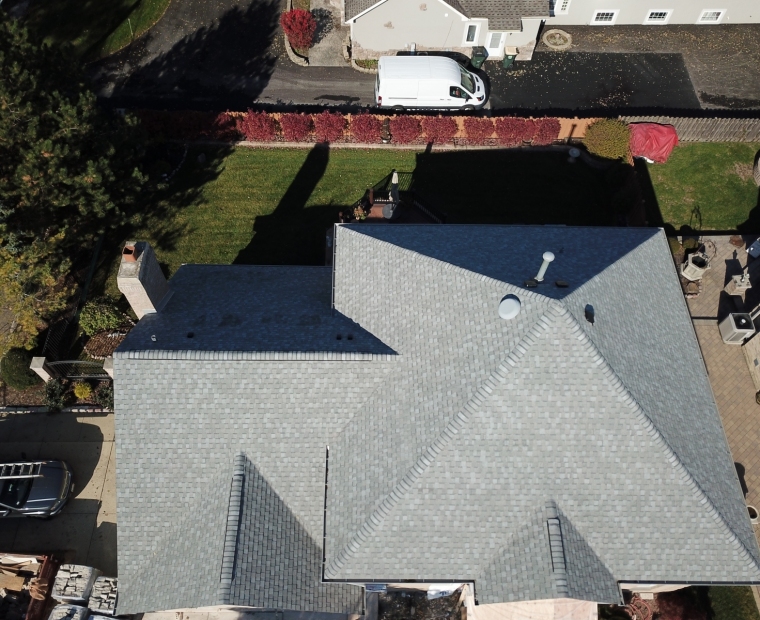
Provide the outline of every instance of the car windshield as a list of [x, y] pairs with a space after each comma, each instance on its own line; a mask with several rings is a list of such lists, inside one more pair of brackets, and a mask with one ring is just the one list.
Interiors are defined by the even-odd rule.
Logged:
[[470, 73], [460, 66], [461, 78], [461, 86], [471, 94], [475, 92], [475, 87], [473, 79]]
[[33, 480], [30, 477], [25, 479], [14, 479], [6, 480], [3, 484], [0, 491], [0, 503], [10, 507], [17, 508], [23, 507], [30, 493]]

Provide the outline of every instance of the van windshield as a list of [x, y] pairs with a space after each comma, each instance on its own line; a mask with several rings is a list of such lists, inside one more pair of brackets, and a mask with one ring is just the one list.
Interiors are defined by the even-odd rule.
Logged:
[[461, 86], [471, 94], [475, 93], [475, 87], [473, 79], [470, 73], [460, 66], [461, 78]]

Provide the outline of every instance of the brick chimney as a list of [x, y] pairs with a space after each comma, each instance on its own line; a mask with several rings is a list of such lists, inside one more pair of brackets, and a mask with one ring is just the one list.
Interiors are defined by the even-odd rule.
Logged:
[[168, 300], [172, 293], [160, 267], [153, 250], [149, 243], [128, 241], [123, 248], [120, 266], [117, 278], [117, 285], [120, 291], [125, 295], [137, 317], [141, 319], [144, 315], [157, 312]]

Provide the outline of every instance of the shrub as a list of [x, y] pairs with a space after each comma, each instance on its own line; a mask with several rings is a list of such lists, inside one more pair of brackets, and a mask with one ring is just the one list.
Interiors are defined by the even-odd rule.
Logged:
[[532, 142], [537, 131], [537, 122], [532, 119], [523, 119], [523, 135], [522, 140], [528, 142]]
[[464, 126], [465, 132], [468, 142], [481, 145], [494, 134], [494, 125], [492, 120], [487, 118], [466, 117], [464, 120]]
[[524, 119], [511, 117], [496, 118], [495, 125], [495, 130], [499, 143], [506, 146], [515, 146], [521, 144], [524, 138], [526, 131], [526, 124]]
[[276, 134], [276, 124], [274, 118], [265, 112], [255, 112], [249, 109], [245, 116], [236, 118], [237, 130], [243, 135], [246, 140], [257, 141], [274, 141]]
[[619, 160], [627, 157], [629, 150], [630, 133], [628, 125], [624, 122], [616, 119], [601, 119], [588, 126], [583, 142], [589, 152], [600, 157], [613, 160]]
[[81, 380], [80, 382], [74, 383], [73, 390], [75, 397], [79, 400], [85, 400], [92, 395], [92, 388], [90, 384]]
[[153, 138], [180, 140], [195, 140], [200, 136], [212, 134], [217, 116], [206, 112], [192, 111], [171, 111], [139, 110], [137, 114], [146, 133]]
[[113, 411], [114, 405], [114, 397], [113, 384], [110, 382], [102, 382], [97, 388], [94, 393], [93, 399], [97, 405], [105, 409]]
[[339, 140], [343, 137], [343, 132], [345, 125], [345, 118], [341, 113], [324, 111], [314, 116], [314, 129], [317, 142], [335, 142]]
[[411, 116], [397, 116], [390, 119], [390, 129], [393, 142], [401, 144], [408, 144], [413, 142], [418, 139], [421, 133], [421, 127], [419, 119]]
[[64, 380], [57, 378], [48, 381], [45, 385], [45, 394], [43, 400], [44, 405], [50, 409], [55, 411], [59, 411], [66, 406], [68, 400], [66, 391], [67, 386]]
[[424, 117], [421, 124], [428, 142], [440, 143], [451, 142], [458, 129], [456, 121], [451, 116], [440, 117]]
[[211, 122], [209, 129], [205, 133], [206, 137], [216, 140], [232, 141], [239, 139], [240, 133], [237, 128], [236, 118], [228, 112], [224, 112], [216, 115]]
[[660, 620], [707, 620], [708, 616], [706, 611], [700, 603], [697, 594], [692, 587], [686, 589], [657, 594], [657, 604], [659, 611], [659, 616]]
[[312, 124], [312, 120], [310, 115], [294, 113], [286, 113], [281, 116], [280, 120], [283, 136], [286, 141], [304, 141], [308, 138]]
[[281, 16], [281, 25], [292, 47], [299, 50], [307, 50], [312, 46], [317, 25], [314, 16], [308, 11], [301, 9], [294, 9], [294, 10], [283, 12]]
[[543, 118], [535, 121], [536, 129], [533, 138], [533, 143], [537, 145], [550, 145], [558, 138], [561, 127], [559, 119], [554, 118]]
[[29, 369], [30, 364], [33, 356], [31, 352], [20, 348], [15, 348], [9, 350], [0, 361], [0, 377], [7, 386], [17, 390], [24, 390], [39, 384], [41, 380], [38, 375]]
[[117, 308], [114, 302], [108, 299], [97, 299], [86, 303], [80, 314], [79, 321], [80, 326], [87, 335], [92, 336], [99, 332], [118, 329], [124, 321], [124, 318]]
[[376, 143], [380, 141], [380, 134], [382, 125], [380, 119], [375, 116], [367, 113], [355, 115], [351, 118], [350, 128], [351, 133], [357, 142], [368, 143]]
[[671, 253], [674, 255], [678, 254], [682, 248], [681, 244], [676, 237], [668, 237], [668, 242], [670, 249]]

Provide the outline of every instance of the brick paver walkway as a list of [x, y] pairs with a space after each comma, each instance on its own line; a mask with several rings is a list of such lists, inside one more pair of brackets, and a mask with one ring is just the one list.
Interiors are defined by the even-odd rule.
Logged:
[[730, 449], [741, 476], [743, 472], [747, 503], [756, 506], [760, 506], [760, 408], [755, 401], [755, 388], [741, 346], [723, 344], [718, 327], [718, 318], [723, 318], [728, 312], [737, 311], [722, 290], [731, 275], [739, 273], [747, 263], [746, 249], [732, 246], [728, 236], [713, 236], [708, 239], [715, 244], [715, 252], [711, 260], [711, 269], [706, 272], [702, 282], [703, 289], [699, 296], [687, 301], [709, 376]]

